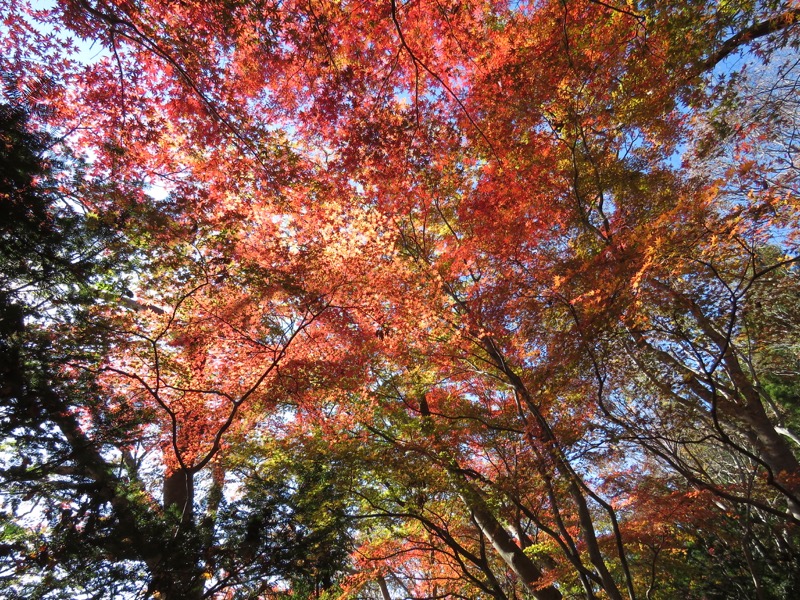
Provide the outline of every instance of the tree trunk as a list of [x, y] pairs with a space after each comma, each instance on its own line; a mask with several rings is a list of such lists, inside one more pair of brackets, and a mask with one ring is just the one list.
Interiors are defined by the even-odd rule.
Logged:
[[796, 519], [800, 519], [800, 503], [798, 499], [800, 492], [800, 464], [785, 439], [778, 432], [767, 415], [759, 398], [752, 400], [747, 397], [747, 403], [737, 416], [752, 429], [751, 441], [758, 451], [759, 456], [768, 466], [777, 483], [781, 485], [787, 492], [787, 504], [790, 512]]
[[163, 501], [164, 511], [174, 510], [175, 506], [181, 515], [181, 523], [187, 525], [193, 523], [193, 500], [194, 493], [193, 478], [193, 474], [181, 468], [169, 471], [165, 475], [163, 487]]
[[538, 600], [559, 600], [563, 597], [558, 590], [550, 584], [539, 588], [544, 575], [537, 565], [525, 554], [498, 520], [484, 501], [477, 490], [459, 473], [450, 470], [450, 474], [461, 498], [474, 517], [475, 521], [501, 558], [514, 572]]
[[[535, 446], [540, 445], [561, 476], [568, 481], [570, 495], [575, 503], [581, 529], [591, 560], [600, 579], [604, 590], [612, 600], [622, 600], [622, 594], [607, 567], [599, 546], [591, 514], [586, 497], [578, 484], [580, 480], [568, 461], [558, 449], [558, 442], [545, 418], [536, 405], [527, 387], [520, 377], [510, 367], [498, 347], [490, 337], [486, 336], [483, 340], [483, 347], [493, 359], [497, 368], [505, 375], [508, 381], [523, 400], [530, 413], [535, 419], [540, 430], [537, 441], [529, 432], [531, 444]], [[619, 557], [629, 586], [630, 597], [635, 598], [631, 577], [629, 573], [619, 532], [615, 529], [618, 542]]]
[[795, 518], [800, 518], [800, 479], [800, 464], [791, 447], [784, 437], [780, 435], [766, 413], [760, 394], [742, 367], [730, 333], [723, 334], [715, 328], [714, 323], [703, 313], [702, 309], [696, 302], [689, 300], [687, 304], [701, 329], [719, 349], [721, 362], [744, 406], [731, 406], [729, 418], [738, 418], [751, 428], [753, 434], [750, 440], [755, 446], [760, 459], [769, 467], [776, 482], [783, 487], [786, 492], [789, 510]]
[[382, 600], [393, 600], [390, 593], [385, 579], [383, 575], [378, 575], [377, 580], [381, 592]]
[[202, 576], [201, 557], [202, 542], [194, 522], [193, 500], [194, 496], [193, 472], [180, 468], [166, 472], [164, 479], [163, 490], [164, 513], [175, 511], [180, 515], [180, 520], [170, 540], [169, 547], [164, 549], [164, 559], [158, 564], [150, 569], [153, 575], [149, 588], [150, 593], [155, 594], [162, 600], [200, 600], [203, 596], [205, 582]]

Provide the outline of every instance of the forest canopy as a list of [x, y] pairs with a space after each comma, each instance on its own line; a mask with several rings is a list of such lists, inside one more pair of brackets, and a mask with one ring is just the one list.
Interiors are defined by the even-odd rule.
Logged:
[[0, 594], [7, 598], [300, 599], [784, 599], [800, 593], [800, 7], [796, 1], [484, 0], [0, 0]]

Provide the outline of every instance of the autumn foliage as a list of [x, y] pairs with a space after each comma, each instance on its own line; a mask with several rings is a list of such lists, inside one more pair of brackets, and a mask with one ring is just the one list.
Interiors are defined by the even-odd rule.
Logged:
[[539, 598], [787, 598], [800, 591], [800, 383], [798, 100], [800, 9], [795, 2], [410, 1], [246, 0], [63, 0], [52, 3], [0, 0], [2, 203], [1, 314], [0, 590], [13, 598]]

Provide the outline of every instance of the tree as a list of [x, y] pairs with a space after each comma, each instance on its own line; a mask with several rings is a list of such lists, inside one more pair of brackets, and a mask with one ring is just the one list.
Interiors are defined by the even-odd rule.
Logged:
[[[92, 381], [84, 377], [68, 378], [60, 371], [59, 364], [80, 357], [90, 360], [105, 347], [86, 322], [98, 288], [111, 292], [121, 284], [110, 276], [110, 264], [101, 253], [115, 242], [113, 232], [81, 214], [67, 194], [59, 192], [58, 179], [68, 168], [46, 153], [51, 142], [45, 135], [31, 133], [21, 99], [14, 104], [3, 104], [0, 111], [3, 156], [2, 197], [4, 211], [9, 217], [2, 231], [2, 337], [3, 357], [2, 374], [3, 408], [2, 433], [5, 447], [3, 463], [3, 582], [22, 597], [55, 587], [68, 572], [77, 588], [91, 579], [116, 591], [126, 590], [124, 579], [136, 570], [101, 560], [102, 552], [86, 550], [115, 528], [108, 513], [97, 505], [118, 481], [111, 466], [88, 444], [70, 407], [82, 396], [90, 400], [97, 393]], [[131, 433], [128, 424], [116, 431], [113, 416], [106, 415], [101, 434], [123, 439]], [[77, 544], [77, 531], [82, 531], [85, 544]], [[39, 573], [40, 579], [30, 579], [30, 573]], [[55, 335], [68, 333], [61, 341]]]
[[[409, 595], [457, 595], [638, 598], [688, 590], [702, 563], [761, 598], [791, 589], [789, 566], [795, 561], [800, 479], [792, 390], [797, 201], [794, 130], [798, 7], [791, 3], [536, 2], [190, 2], [68, 0], [41, 12], [11, 1], [4, 30], [5, 70], [14, 74], [16, 90], [47, 80], [33, 125], [51, 129], [85, 164], [77, 181], [59, 181], [86, 213], [77, 220], [87, 233], [66, 241], [84, 244], [92, 230], [109, 236], [100, 257], [120, 266], [116, 273], [75, 275], [92, 300], [65, 302], [81, 318], [52, 323], [43, 311], [34, 326], [59, 342], [45, 387], [60, 393], [30, 421], [51, 423], [68, 458], [60, 463], [80, 470], [90, 491], [73, 502], [62, 528], [81, 541], [101, 523], [130, 543], [84, 563], [135, 569], [119, 575], [154, 597], [250, 595], [328, 588], [346, 569], [342, 551], [305, 573], [270, 536], [299, 527], [320, 533], [291, 541], [310, 554], [356, 539], [363, 551], [342, 589], [371, 588], [385, 598], [406, 585]], [[753, 66], [781, 63], [769, 82], [750, 84], [735, 58]], [[103, 50], [91, 62], [72, 59], [70, 34]], [[335, 527], [324, 518], [325, 505], [306, 473], [337, 500]], [[732, 558], [700, 560], [695, 550], [712, 539]], [[338, 459], [365, 481], [360, 494], [342, 484]], [[381, 532], [378, 543], [344, 525], [366, 522]], [[393, 460], [382, 476], [375, 464], [380, 452]], [[264, 473], [251, 460], [261, 455], [276, 473]], [[687, 585], [668, 582], [679, 563]], [[336, 457], [336, 444], [365, 446]], [[247, 550], [241, 558], [230, 550], [239, 539]], [[298, 454], [286, 461], [278, 445]], [[246, 496], [226, 505], [237, 488]]]

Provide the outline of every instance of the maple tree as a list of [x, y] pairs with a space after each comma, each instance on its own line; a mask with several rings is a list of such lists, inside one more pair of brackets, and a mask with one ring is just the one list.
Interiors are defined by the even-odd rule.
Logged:
[[572, 1], [512, 2], [143, 1], [67, 0], [45, 7], [4, 0], [1, 68], [6, 80], [3, 145], [16, 171], [3, 174], [3, 200], [21, 226], [3, 233], [3, 343], [10, 357], [3, 434], [12, 446], [5, 463], [4, 584], [10, 593], [115, 594], [167, 598], [367, 595], [383, 597], [603, 598], [700, 597], [705, 569], [758, 598], [781, 597], [796, 588], [800, 502], [796, 385], [797, 287], [797, 45], [800, 10], [794, 2], [689, 3]]

